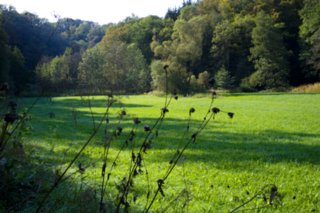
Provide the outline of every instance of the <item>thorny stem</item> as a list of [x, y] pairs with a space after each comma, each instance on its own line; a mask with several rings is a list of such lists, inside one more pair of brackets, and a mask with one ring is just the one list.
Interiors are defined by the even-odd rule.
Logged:
[[[105, 133], [106, 141], [104, 149], [104, 158], [102, 170], [102, 179], [101, 188], [100, 205], [100, 211], [102, 211], [103, 203], [104, 196], [106, 188], [106, 184], [107, 184], [105, 176], [106, 175], [105, 171], [107, 166], [107, 160], [109, 152], [109, 151], [114, 134], [113, 136], [112, 134], [110, 140], [107, 136], [107, 126], [109, 122], [109, 120], [108, 115], [106, 119], [106, 124]], [[122, 118], [120, 115], [118, 124], [120, 124]], [[108, 173], [107, 182], [109, 179], [109, 175]], [[115, 163], [114, 161], [113, 165]]]
[[[161, 113], [159, 117], [151, 128], [146, 135], [144, 140], [140, 147], [138, 154], [139, 157], [139, 155], [142, 157], [144, 148], [154, 130], [158, 131], [159, 127], [160, 128], [165, 117], [165, 114], [169, 111], [167, 111], [172, 99], [172, 95], [169, 100], [168, 102], [168, 65], [164, 66], [165, 73], [165, 77], [166, 81], [165, 80], [166, 85], [165, 92], [166, 93], [165, 97], [165, 101], [164, 108], [161, 109]], [[125, 185], [124, 191], [121, 196], [118, 204], [116, 210], [117, 213], [120, 211], [121, 201], [125, 198], [126, 198], [129, 192], [130, 184], [132, 180], [134, 172], [137, 169], [138, 165], [138, 160], [136, 159], [131, 170], [129, 172], [129, 176], [127, 181]], [[132, 157], [131, 159], [131, 163], [133, 161]], [[130, 167], [131, 169], [131, 165], [130, 163]]]
[[0, 149], [1, 147], [0, 153], [2, 152], [5, 146], [10, 139], [12, 135], [14, 135], [15, 132], [24, 121], [27, 117], [30, 112], [34, 107], [38, 101], [39, 101], [40, 97], [37, 97], [27, 109], [23, 114], [21, 118], [18, 120], [16, 124], [11, 131], [8, 137], [5, 140], [5, 137], [8, 125], [6, 126], [5, 131], [2, 132], [0, 140], [1, 144]]
[[145, 209], [149, 201], [151, 191], [151, 187], [150, 182], [148, 170], [146, 165], [144, 162], [144, 164], [146, 175], [147, 182], [148, 186], [147, 195], [147, 199]]
[[[117, 159], [119, 158], [120, 154], [123, 150], [125, 146], [127, 141], [128, 141], [130, 137], [135, 137], [130, 135], [134, 132], [136, 125], [134, 125], [131, 130], [127, 138], [123, 143], [114, 160], [112, 164], [106, 179], [105, 176], [106, 174], [104, 170], [103, 173], [102, 178], [103, 176], [102, 184], [101, 197], [100, 202], [100, 206], [103, 202], [103, 200], [107, 184], [109, 180], [112, 173], [112, 171], [116, 164]], [[105, 156], [104, 166], [105, 165], [106, 167], [107, 156]], [[111, 143], [112, 138], [110, 141], [110, 143], [108, 143], [108, 151]], [[105, 154], [108, 155], [108, 154], [109, 153]], [[120, 119], [119, 122], [120, 124]], [[105, 171], [105, 168], [104, 169]]]
[[1, 153], [5, 146], [4, 139], [7, 132], [7, 129], [9, 124], [10, 123], [6, 122], [2, 125], [2, 128], [0, 138], [0, 153]]
[[[107, 137], [106, 139], [106, 143], [104, 147], [104, 157], [102, 171], [102, 178], [101, 189], [100, 204], [100, 208], [102, 207], [103, 199], [104, 199], [105, 185], [105, 172], [107, 164], [107, 158], [109, 151], [110, 146], [112, 139], [112, 137], [109, 141]], [[107, 134], [107, 132], [105, 129], [105, 134]], [[108, 116], [106, 119], [108, 120]]]
[[91, 104], [91, 100], [89, 99], [88, 98], [88, 103], [91, 115], [93, 125], [94, 131], [96, 128], [95, 119], [93, 113]]
[[258, 210], [270, 207], [270, 205], [265, 205], [263, 206], [256, 207], [254, 208], [250, 208], [238, 210], [238, 212], [241, 211], [241, 212], [245, 212], [249, 211]]
[[[166, 212], [170, 207], [170, 206], [174, 205], [174, 202], [178, 201], [180, 197], [181, 197], [186, 193], [187, 193], [189, 192], [185, 189], [184, 189], [170, 202], [169, 203], [165, 208], [161, 210], [161, 212]], [[160, 211], [156, 211], [159, 212], [160, 212]]]
[[165, 80], [166, 78], [165, 83], [165, 94], [166, 92], [165, 99], [165, 106], [167, 106], [167, 102], [168, 90], [168, 69], [167, 71], [168, 67], [166, 66], [164, 67], [165, 73]]
[[[182, 211], [186, 206], [187, 208], [187, 203], [190, 202], [190, 197], [188, 187], [186, 176], [184, 162], [182, 163], [183, 179], [185, 186], [185, 190], [187, 197], [187, 198], [182, 208]], [[186, 211], [188, 212], [188, 208]]]
[[181, 149], [180, 148], [182, 145], [182, 143], [187, 135], [187, 133], [188, 133], [190, 129], [191, 118], [191, 114], [190, 112], [187, 124], [187, 127], [183, 135], [182, 134], [182, 139], [180, 139], [180, 143], [179, 141], [177, 148], [177, 151]]
[[108, 174], [107, 183], [109, 179], [109, 173], [111, 176], [111, 173], [116, 164], [115, 164], [119, 157], [121, 152], [122, 152], [126, 144], [126, 143], [131, 136], [132, 132], [136, 131], [135, 130], [135, 126], [134, 126], [129, 134], [128, 138], [125, 140], [122, 145], [115, 158], [112, 164]]
[[[124, 191], [121, 196], [120, 198], [120, 202], [118, 204], [116, 210], [116, 212], [118, 212], [120, 211], [121, 201], [122, 200], [126, 197], [129, 192], [129, 188], [133, 175], [134, 172], [138, 166], [137, 160], [135, 160], [132, 168], [129, 173], [129, 176], [127, 181], [125, 185]], [[165, 116], [165, 113], [162, 112], [160, 116], [148, 132], [141, 146], [140, 147], [138, 154], [142, 155], [142, 151], [149, 138], [153, 131], [157, 126], [160, 122], [161, 123]], [[131, 160], [132, 162], [132, 159]]]
[[[202, 123], [198, 130], [196, 131], [188, 141], [183, 148], [178, 154], [178, 155], [172, 164], [171, 168], [170, 166], [165, 176], [161, 179], [164, 184], [165, 181], [169, 176], [177, 164], [184, 152], [190, 144], [196, 140], [198, 134], [205, 128], [209, 121], [213, 118], [215, 114], [213, 113], [212, 112], [209, 118], [210, 119], [205, 119]], [[161, 185], [158, 184], [158, 188], [156, 192], [153, 197], [153, 198], [145, 212], [148, 213], [155, 200], [161, 189], [162, 191]]]
[[134, 154], [135, 144], [135, 140], [133, 140], [132, 146], [131, 149], [132, 147], [131, 152], [131, 156], [130, 160], [131, 158], [130, 162], [129, 173], [131, 172], [133, 162], [132, 155]]
[[98, 125], [97, 128], [95, 128], [87, 140], [82, 147], [68, 165], [64, 171], [55, 182], [48, 192], [45, 195], [41, 201], [36, 211], [36, 213], [40, 212], [41, 209], [55, 188], [57, 188], [60, 183], [63, 179], [67, 172], [78, 158], [81, 154], [83, 151], [92, 140], [98, 132], [103, 122], [106, 118], [109, 112], [109, 110], [112, 104], [112, 100], [108, 100], [108, 105], [106, 111], [103, 115], [103, 116]]
[[[186, 149], [191, 143], [196, 141], [197, 136], [206, 126], [213, 117], [214, 119], [215, 113], [211, 112], [211, 110], [214, 100], [214, 95], [212, 95], [212, 96], [209, 108], [207, 112], [204, 117], [204, 118], [197, 131], [196, 131], [185, 145], [181, 151], [179, 151], [179, 146], [177, 152], [175, 152], [179, 155], [176, 157], [176, 153], [173, 157], [171, 165], [168, 170], [165, 176], [161, 180], [164, 184], [164, 182], [168, 177], [171, 173], [177, 164], [183, 153]], [[146, 212], [148, 212], [153, 204], [160, 190], [162, 190], [161, 185], [158, 185], [158, 188], [156, 192], [153, 197], [153, 198], [148, 207], [146, 210]], [[191, 114], [190, 112], [188, 121], [187, 132], [188, 132], [191, 118]], [[209, 113], [210, 115], [209, 119], [207, 119]], [[184, 138], [185, 134], [183, 137]]]
[[[252, 197], [248, 200], [243, 203], [234, 209], [229, 212], [232, 213], [239, 211], [238, 210], [254, 200], [256, 198], [262, 193], [264, 189], [267, 189], [265, 188], [272, 186], [270, 187], [275, 187], [275, 185], [273, 184], [268, 184], [266, 185], [259, 190], [261, 191], [259, 191]], [[266, 206], [262, 206], [262, 207], [255, 208], [255, 209], [266, 208]]]

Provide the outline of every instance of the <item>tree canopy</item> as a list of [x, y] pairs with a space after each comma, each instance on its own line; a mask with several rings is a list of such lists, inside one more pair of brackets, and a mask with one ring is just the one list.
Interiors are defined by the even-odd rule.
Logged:
[[[60, 85], [64, 85], [63, 89], [91, 89], [95, 91], [116, 90], [120, 92], [138, 93], [153, 90], [164, 90], [167, 83], [170, 90], [187, 94], [213, 88], [255, 90], [281, 90], [301, 84], [320, 81], [320, 3], [316, 0], [259, 0], [255, 1], [245, 0], [238, 1], [230, 0], [203, 0], [197, 2], [183, 1], [182, 6], [177, 8], [169, 8], [164, 18], [150, 16], [142, 18], [131, 16], [119, 23], [100, 26], [92, 22], [65, 18], [53, 23], [27, 12], [20, 14], [11, 7], [1, 6], [0, 25], [0, 68], [1, 82], [9, 82], [16, 90], [21, 90], [30, 84], [37, 84], [49, 91]], [[163, 67], [168, 66], [166, 75]]]

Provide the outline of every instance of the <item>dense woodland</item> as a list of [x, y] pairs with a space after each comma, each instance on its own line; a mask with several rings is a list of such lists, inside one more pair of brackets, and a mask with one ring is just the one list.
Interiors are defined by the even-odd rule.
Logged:
[[[1, 5], [0, 10], [0, 83], [7, 82], [16, 94], [22, 94], [50, 92], [55, 94], [84, 92], [95, 93], [110, 91], [125, 93], [139, 93], [165, 89], [166, 79], [170, 90], [185, 94], [204, 91], [211, 88], [217, 88], [240, 91], [286, 90], [293, 86], [320, 81], [320, 0], [203, 0], [198, 2], [184, 1], [180, 8], [168, 9], [165, 18], [150, 16], [143, 18], [132, 16], [118, 23], [101, 26], [93, 22], [63, 18], [54, 23], [27, 12], [19, 14], [13, 7]], [[162, 68], [168, 64], [168, 73]]]

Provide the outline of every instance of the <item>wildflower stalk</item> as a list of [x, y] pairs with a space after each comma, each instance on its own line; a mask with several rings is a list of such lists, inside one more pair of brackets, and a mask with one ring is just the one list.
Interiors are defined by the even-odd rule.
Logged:
[[163, 196], [164, 194], [162, 187], [165, 182], [165, 181], [169, 176], [177, 164], [184, 152], [188, 147], [191, 143], [195, 143], [196, 140], [198, 135], [207, 125], [212, 118], [214, 118], [215, 113], [212, 112], [207, 120], [207, 116], [209, 113], [206, 115], [204, 120], [201, 124], [197, 131], [194, 132], [185, 145], [182, 149], [181, 151], [177, 151], [177, 152], [174, 156], [171, 164], [163, 178], [157, 181], [158, 185], [157, 191], [155, 193], [150, 203], [146, 209], [145, 212], [149, 212], [149, 211], [155, 200], [160, 191]]
[[244, 209], [240, 211], [251, 210], [255, 210], [264, 208], [268, 207], [273, 204], [273, 201], [278, 194], [277, 187], [273, 184], [268, 184], [264, 186], [258, 191], [258, 192], [254, 194], [251, 198], [244, 202], [242, 204], [230, 211], [230, 213], [233, 213], [239, 211], [240, 209], [260, 196], [263, 195], [263, 196], [266, 202], [267, 198], [266, 197], [264, 194], [264, 190], [268, 188], [268, 187], [272, 187], [270, 189], [269, 201], [268, 205], [259, 206], [255, 208], [251, 209]]
[[36, 210], [37, 213], [42, 209], [43, 205], [44, 205], [51, 194], [58, 186], [61, 182], [68, 171], [84, 150], [96, 135], [98, 132], [102, 124], [105, 120], [109, 113], [109, 110], [113, 103], [113, 101], [112, 99], [108, 99], [108, 101], [107, 108], [100, 121], [89, 137], [78, 152], [70, 162], [63, 172], [58, 178], [53, 185], [45, 195], [41, 201], [37, 209]]
[[120, 210], [121, 205], [123, 204], [127, 207], [128, 205], [127, 200], [127, 196], [129, 193], [131, 184], [135, 173], [138, 166], [141, 166], [141, 162], [143, 158], [143, 154], [146, 150], [147, 144], [150, 140], [153, 133], [156, 131], [156, 136], [158, 133], [158, 131], [162, 125], [164, 119], [167, 112], [169, 111], [168, 108], [171, 102], [172, 98], [172, 95], [168, 101], [168, 79], [167, 81], [168, 75], [168, 65], [164, 66], [166, 81], [166, 89], [165, 102], [164, 106], [161, 110], [160, 116], [159, 117], [155, 122], [151, 128], [145, 128], [146, 133], [147, 132], [142, 144], [141, 145], [136, 158], [133, 152], [132, 153], [131, 163], [130, 166], [129, 175], [127, 180], [124, 186], [124, 190], [123, 190], [121, 195], [119, 194], [120, 199], [118, 203], [116, 208], [116, 212], [118, 213]]
[[10, 139], [15, 133], [18, 129], [23, 123], [29, 114], [32, 109], [34, 108], [38, 101], [39, 101], [40, 97], [37, 97], [27, 109], [19, 118], [15, 124], [15, 126], [11, 129], [10, 134], [7, 134], [8, 129], [9, 127], [9, 123], [5, 121], [5, 122], [2, 128], [0, 138], [0, 156], [3, 151], [4, 150], [7, 143]]

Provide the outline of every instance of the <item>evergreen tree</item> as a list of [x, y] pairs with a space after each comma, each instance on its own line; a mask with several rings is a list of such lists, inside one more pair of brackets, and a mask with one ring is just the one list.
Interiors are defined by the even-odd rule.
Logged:
[[281, 24], [276, 24], [271, 17], [271, 16], [261, 11], [256, 18], [256, 26], [252, 32], [252, 42], [254, 46], [250, 50], [251, 54], [250, 58], [254, 64], [255, 69], [255, 73], [250, 77], [254, 77], [257, 81], [253, 81], [251, 86], [260, 89], [265, 89], [282, 88], [288, 86], [288, 76], [289, 72], [288, 57], [289, 54], [285, 47], [281, 30], [280, 29]]
[[311, 66], [310, 68], [305, 70], [307, 79], [312, 82], [319, 81], [320, 79], [320, 1], [316, 0], [305, 0], [303, 9], [300, 12], [301, 17], [303, 22], [300, 28], [300, 36], [304, 39], [305, 43], [305, 49], [301, 55], [304, 60]]
[[234, 79], [230, 74], [230, 73], [224, 66], [222, 67], [221, 67], [215, 75], [214, 78], [215, 82], [215, 86], [220, 89], [231, 89], [233, 87]]
[[8, 40], [7, 35], [3, 29], [2, 24], [2, 15], [0, 12], [0, 84], [8, 81], [9, 79], [9, 67], [10, 69], [9, 60], [9, 53], [10, 51], [8, 45]]
[[31, 78], [32, 76], [25, 66], [25, 61], [24, 57], [19, 48], [15, 47], [14, 46], [11, 50], [10, 59], [10, 78], [12, 82], [15, 89], [16, 94], [20, 94], [24, 89], [26, 89], [27, 84]]

